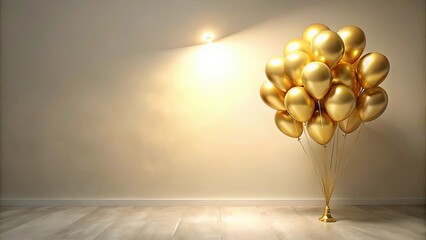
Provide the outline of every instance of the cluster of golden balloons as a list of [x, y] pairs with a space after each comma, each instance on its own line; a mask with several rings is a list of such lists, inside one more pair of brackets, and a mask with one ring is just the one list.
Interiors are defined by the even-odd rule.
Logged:
[[372, 121], [381, 115], [387, 107], [388, 99], [386, 91], [379, 86], [384, 80], [388, 74], [390, 67], [388, 59], [380, 53], [372, 52], [361, 57], [366, 44], [366, 38], [364, 32], [357, 26], [345, 26], [337, 32], [332, 31], [326, 26], [322, 24], [312, 24], [304, 30], [302, 39], [294, 39], [286, 44], [282, 56], [272, 57], [267, 63], [265, 69], [267, 78], [260, 88], [260, 94], [263, 101], [270, 107], [276, 110], [275, 122], [280, 131], [293, 138], [299, 138], [303, 132], [303, 124], [304, 122], [309, 136], [319, 144], [324, 145], [331, 140], [338, 125], [345, 134], [353, 132], [364, 122]]

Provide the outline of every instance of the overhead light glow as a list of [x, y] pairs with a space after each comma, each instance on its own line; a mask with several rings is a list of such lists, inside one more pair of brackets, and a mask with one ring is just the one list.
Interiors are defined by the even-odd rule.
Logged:
[[202, 38], [205, 42], [210, 43], [213, 41], [214, 37], [214, 36], [211, 32], [207, 32], [203, 34]]

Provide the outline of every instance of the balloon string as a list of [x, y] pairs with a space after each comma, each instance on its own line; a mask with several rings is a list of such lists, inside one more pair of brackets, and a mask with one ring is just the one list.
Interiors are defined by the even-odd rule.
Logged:
[[327, 165], [326, 152], [326, 147], [324, 144], [322, 147], [322, 156], [324, 172], [325, 182], [326, 186], [325, 189], [326, 193], [325, 195], [326, 205], [328, 205], [330, 198], [330, 192], [329, 194], [330, 188], [329, 173]]
[[313, 157], [312, 156], [311, 160], [313, 163], [315, 169], [316, 167], [318, 174], [319, 172], [318, 178], [319, 176], [320, 183], [324, 197], [326, 193], [325, 189], [325, 185], [324, 174], [321, 167], [320, 166], [319, 161], [314, 153], [314, 151], [311, 143], [306, 133], [307, 129], [306, 123], [304, 123], [304, 131], [303, 131], [308, 144], [308, 145]]
[[[296, 125], [295, 121], [296, 121], [293, 117], [292, 119], [294, 130], [294, 132], [298, 132], [296, 131], [297, 127], [296, 129]], [[299, 139], [300, 139], [300, 138], [299, 137]]]
[[[351, 118], [349, 117], [346, 122], [345, 130], [346, 129], [347, 131], [349, 123], [349, 122]], [[355, 110], [356, 112], [356, 109]]]
[[[326, 193], [325, 195], [326, 205], [328, 206], [330, 199], [330, 179], [328, 167], [327, 155], [326, 151], [326, 147], [327, 146], [323, 145], [322, 154], [323, 165], [325, 182], [325, 189]], [[322, 115], [322, 111], [320, 102], [319, 100], [317, 101], [320, 115], [321, 132], [321, 136], [324, 136], [324, 131]]]
[[345, 149], [346, 145], [346, 141], [347, 135], [345, 132], [343, 135], [344, 136], [343, 145], [340, 154], [340, 156], [337, 167], [336, 168], [336, 173], [333, 179], [333, 184], [332, 191], [334, 191], [335, 186], [337, 179], [340, 175], [341, 171], [343, 168], [341, 168], [341, 165]]
[[[329, 173], [327, 165], [327, 160], [326, 147], [327, 146], [323, 145], [322, 154], [323, 173], [325, 194], [326, 205], [328, 205], [329, 201], [330, 201], [329, 190]], [[320, 116], [321, 132], [321, 136], [324, 136], [324, 129], [323, 125], [322, 112], [321, 105], [319, 100], [317, 100]]]
[[343, 135], [344, 137], [342, 149], [339, 160], [339, 164], [338, 169], [340, 173], [340, 165], [342, 161], [343, 157], [344, 149], [345, 151], [346, 141], [346, 134]]
[[338, 174], [339, 174], [338, 168], [339, 158], [338, 160], [339, 155], [339, 151], [340, 147], [339, 140], [340, 130], [338, 127], [337, 130], [335, 134], [336, 138], [336, 145], [337, 143], [336, 152], [336, 160], [334, 162], [333, 180], [332, 186], [333, 184], [332, 191], [333, 193], [334, 187], [336, 183], [335, 179], [336, 179]]
[[362, 122], [360, 127], [359, 128], [358, 132], [357, 133], [356, 140], [355, 138], [355, 143], [353, 144], [356, 144], [362, 128], [364, 126], [364, 122]]
[[324, 136], [323, 122], [322, 115], [321, 105], [319, 100], [317, 101], [320, 115], [321, 132], [321, 136]]
[[[355, 140], [354, 145], [356, 145], [357, 141], [363, 126], [364, 126], [364, 123], [362, 123], [361, 126], [360, 126]], [[349, 159], [350, 158], [346, 159], [345, 164], [344, 162], [343, 168], [345, 168], [349, 160]]]
[[[333, 136], [333, 141], [331, 155], [330, 159], [331, 157], [330, 164], [330, 171], [332, 170], [333, 162], [333, 158], [335, 146], [335, 142], [336, 138]], [[337, 135], [336, 134], [336, 130], [335, 130], [333, 135]]]
[[[315, 164], [312, 159], [312, 153], [310, 156], [308, 153], [306, 150], [306, 149], [303, 144], [300, 137], [299, 136], [298, 141], [302, 148], [304, 152], [307, 159], [311, 161], [312, 165], [311, 167], [312, 167], [314, 171], [316, 176], [317, 176], [319, 181], [320, 181], [320, 186], [321, 184], [321, 177], [318, 172], [315, 166]], [[324, 195], [324, 192], [323, 193]]]
[[[339, 142], [339, 133], [340, 131], [338, 127], [336, 137], [336, 145], [337, 143], [336, 152], [336, 159], [337, 159], [339, 155], [338, 156], [339, 150], [339, 145], [340, 147]], [[335, 161], [335, 165], [334, 172], [338, 171], [337, 170], [337, 165], [338, 161]]]
[[[311, 156], [312, 156], [311, 160], [313, 159], [314, 161], [312, 162], [316, 164], [314, 165], [318, 165], [317, 163], [317, 159], [315, 153], [314, 155], [314, 151], [308, 137], [306, 133], [306, 131], [308, 130], [304, 129], [304, 134], [306, 139], [308, 143], [309, 148], [311, 152]], [[303, 126], [306, 127], [306, 125]]]

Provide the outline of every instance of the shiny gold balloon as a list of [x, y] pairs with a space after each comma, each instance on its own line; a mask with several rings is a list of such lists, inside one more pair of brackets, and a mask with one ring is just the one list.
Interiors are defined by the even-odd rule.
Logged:
[[284, 103], [284, 101], [285, 93], [277, 88], [270, 82], [266, 79], [261, 86], [260, 91], [260, 95], [265, 104], [266, 104], [270, 107], [276, 110], [286, 110]]
[[324, 100], [325, 108], [328, 114], [334, 121], [339, 122], [347, 118], [354, 112], [356, 105], [356, 101], [357, 99], [353, 91], [348, 87], [344, 85], [333, 85]]
[[314, 101], [306, 91], [303, 87], [294, 87], [289, 90], [285, 96], [284, 101], [287, 110], [292, 117], [296, 120], [300, 122], [304, 122], [308, 121], [311, 117], [314, 111], [315, 105]]
[[361, 125], [362, 121], [358, 114], [358, 113], [355, 109], [349, 117], [339, 123], [339, 127], [344, 133], [348, 134], [356, 130]]
[[325, 111], [315, 111], [315, 112], [307, 124], [307, 130], [312, 139], [316, 141], [319, 144], [324, 145], [328, 143], [332, 138], [334, 134], [334, 132], [336, 128], [336, 124], [329, 116]]
[[291, 116], [288, 112], [284, 111], [277, 111], [275, 115], [275, 123], [279, 130], [285, 134], [290, 137], [296, 138], [300, 137], [303, 132], [303, 125], [302, 123], [297, 121], [293, 118]]
[[327, 93], [330, 87], [331, 77], [331, 72], [328, 66], [324, 63], [315, 61], [308, 64], [303, 68], [302, 75], [302, 81], [304, 87], [311, 96], [317, 100], [322, 99]]
[[331, 69], [340, 61], [343, 56], [344, 50], [344, 45], [342, 40], [338, 34], [332, 31], [328, 30], [323, 30], [314, 37], [310, 46], [311, 53], [313, 57], [316, 61], [320, 61], [326, 63]]
[[339, 62], [331, 71], [332, 75], [332, 79], [331, 84], [333, 85], [337, 85], [342, 84], [347, 86], [351, 89], [354, 89], [356, 85], [357, 78], [355, 70], [351, 64], [346, 62]]
[[309, 43], [302, 39], [295, 39], [290, 41], [285, 45], [284, 50], [284, 56], [288, 55], [288, 54], [296, 51], [300, 51], [304, 52], [308, 54], [310, 53], [310, 50]]
[[368, 89], [373, 88], [381, 84], [384, 80], [388, 74], [390, 69], [390, 64], [387, 58], [383, 55], [379, 53], [372, 52], [365, 55], [360, 59], [357, 65], [356, 72], [357, 70], [358, 80], [359, 82], [364, 89]]
[[338, 34], [341, 38], [344, 44], [345, 49], [344, 51], [343, 60], [350, 63], [354, 63], [361, 55], [365, 48], [366, 42], [366, 38], [364, 33], [359, 27], [353, 26], [346, 26], [344, 27], [338, 31]]
[[265, 72], [267, 77], [272, 84], [280, 90], [285, 92], [289, 90], [293, 85], [292, 81], [289, 79], [284, 70], [284, 58], [279, 56], [270, 59], [267, 63], [265, 67]]
[[299, 51], [298, 51], [288, 54], [284, 59], [285, 71], [288, 76], [295, 86], [302, 86], [303, 84], [301, 79], [301, 75], [302, 71], [306, 64], [308, 64], [311, 60], [310, 56], [307, 53]]
[[324, 30], [330, 30], [327, 26], [319, 23], [317, 23], [309, 26], [304, 30], [303, 35], [303, 39], [310, 44], [315, 36], [320, 32]]
[[386, 91], [380, 87], [374, 87], [376, 88], [367, 89], [359, 96], [356, 108], [361, 119], [365, 122], [371, 121], [379, 117], [385, 110], [387, 106], [388, 102], [388, 97]]

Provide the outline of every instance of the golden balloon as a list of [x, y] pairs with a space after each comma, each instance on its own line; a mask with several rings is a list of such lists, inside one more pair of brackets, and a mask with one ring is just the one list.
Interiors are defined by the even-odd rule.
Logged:
[[320, 61], [326, 63], [331, 69], [342, 59], [344, 51], [344, 45], [342, 40], [338, 34], [332, 31], [328, 30], [323, 30], [314, 37], [310, 46], [311, 53], [313, 57], [316, 61]]
[[324, 101], [325, 108], [328, 114], [334, 121], [339, 122], [349, 117], [353, 113], [356, 106], [356, 97], [354, 93], [351, 89], [344, 85], [335, 85], [331, 87], [329, 92], [325, 98]]
[[357, 78], [355, 70], [351, 64], [346, 62], [339, 62], [331, 71], [332, 75], [332, 79], [331, 84], [333, 85], [337, 85], [341, 84], [347, 86], [351, 89], [355, 89]]
[[266, 104], [270, 107], [276, 110], [286, 110], [284, 103], [284, 101], [285, 93], [277, 88], [270, 82], [266, 80], [265, 80], [261, 86], [260, 91], [260, 95], [265, 104]]
[[296, 138], [300, 137], [303, 132], [303, 124], [293, 119], [289, 113], [285, 111], [277, 111], [275, 115], [275, 123], [279, 130], [285, 134], [290, 137]]
[[359, 27], [353, 26], [346, 26], [344, 27], [338, 31], [338, 34], [341, 38], [344, 44], [344, 48], [345, 48], [343, 57], [342, 59], [347, 62], [352, 63], [354, 63], [361, 55], [365, 48], [366, 44], [366, 38], [364, 33]]
[[283, 55], [285, 56], [293, 52], [300, 51], [304, 52], [308, 54], [310, 53], [310, 50], [309, 43], [302, 39], [295, 39], [293, 40], [292, 40], [285, 45]]
[[287, 93], [284, 98], [284, 103], [289, 114], [296, 120], [300, 122], [305, 122], [309, 120], [314, 112], [315, 106], [314, 100], [313, 100], [303, 87], [292, 87]]
[[279, 56], [270, 59], [267, 63], [265, 67], [265, 72], [267, 77], [272, 84], [280, 90], [285, 92], [289, 90], [293, 85], [292, 81], [289, 79], [284, 70], [284, 58]]
[[371, 121], [379, 117], [385, 110], [387, 106], [388, 102], [388, 97], [386, 91], [380, 87], [374, 87], [376, 88], [367, 89], [359, 96], [358, 101], [356, 108], [361, 119], [365, 122]]
[[379, 53], [372, 52], [365, 55], [358, 62], [356, 70], [358, 75], [358, 80], [361, 85], [364, 89], [368, 89], [373, 88], [381, 84], [384, 80], [388, 74], [390, 69], [390, 64], [387, 58], [383, 55]]
[[330, 30], [326, 25], [318, 23], [308, 26], [304, 31], [303, 34], [303, 39], [310, 44], [315, 36], [320, 32], [324, 30]]
[[311, 62], [304, 67], [302, 73], [302, 79], [303, 85], [309, 94], [313, 97], [318, 100], [323, 98], [327, 93], [330, 87], [331, 77], [331, 72], [328, 66], [321, 62]]
[[336, 124], [329, 116], [325, 111], [315, 111], [315, 112], [310, 120], [308, 121], [307, 126], [307, 130], [312, 139], [316, 141], [319, 144], [324, 145], [328, 143], [332, 138], [333, 137], [336, 126]]
[[310, 56], [307, 53], [299, 51], [297, 51], [287, 55], [284, 59], [285, 72], [293, 83], [294, 85], [298, 86], [302, 86], [303, 84], [301, 78], [302, 71], [303, 69], [311, 60]]
[[349, 117], [339, 123], [339, 127], [344, 133], [348, 134], [356, 130], [361, 125], [362, 121], [358, 114], [358, 113], [355, 109]]

